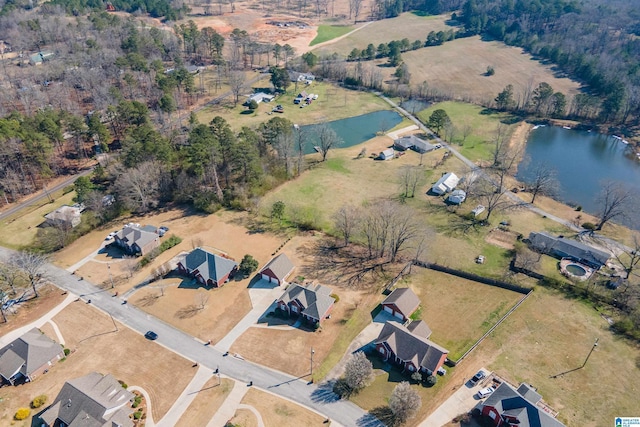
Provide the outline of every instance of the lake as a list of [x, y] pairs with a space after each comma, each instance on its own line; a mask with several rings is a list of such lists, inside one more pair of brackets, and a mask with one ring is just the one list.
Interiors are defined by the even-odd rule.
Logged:
[[[537, 165], [544, 162], [556, 171], [560, 187], [557, 197], [562, 202], [582, 206], [586, 212], [597, 214], [598, 209], [596, 199], [599, 193], [601, 182], [607, 180], [618, 181], [640, 192], [640, 163], [635, 157], [628, 145], [613, 137], [592, 132], [565, 129], [560, 127], [546, 126], [531, 131], [526, 147], [526, 158], [519, 166], [516, 178], [524, 182], [531, 178]], [[634, 218], [622, 222], [636, 229], [640, 228], [640, 213], [634, 212]]]
[[[387, 131], [397, 125], [402, 121], [402, 117], [396, 112], [392, 110], [383, 110], [362, 115], [334, 121], [327, 123], [344, 142], [336, 148], [345, 148], [353, 146], [375, 137], [377, 132], [381, 130]], [[311, 136], [308, 144], [305, 150], [305, 154], [309, 154], [315, 152], [313, 146], [319, 144], [315, 138], [316, 133], [312, 130], [318, 125], [307, 125], [300, 128], [308, 130]]]

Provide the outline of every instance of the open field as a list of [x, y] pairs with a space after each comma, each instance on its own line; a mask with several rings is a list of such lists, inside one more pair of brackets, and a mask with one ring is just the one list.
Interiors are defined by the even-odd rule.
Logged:
[[376, 47], [381, 43], [387, 43], [393, 40], [400, 40], [407, 37], [411, 42], [417, 39], [424, 42], [431, 31], [444, 31], [455, 28], [446, 25], [445, 22], [449, 17], [448, 15], [428, 16], [419, 16], [413, 13], [404, 13], [397, 17], [373, 22], [352, 34], [334, 43], [330, 43], [318, 48], [316, 54], [324, 53], [329, 54], [335, 52], [344, 56], [348, 55], [353, 48], [366, 49], [367, 45], [371, 43]]
[[[308, 376], [310, 372], [310, 363], [309, 354], [311, 347], [315, 351], [314, 358], [314, 377], [319, 377], [322, 373], [317, 371], [323, 360], [327, 357], [334, 347], [334, 343], [340, 335], [354, 333], [349, 342], [365, 326], [361, 324], [360, 329], [351, 331], [352, 328], [345, 328], [346, 323], [351, 319], [355, 312], [360, 306], [364, 309], [377, 303], [378, 295], [336, 288], [330, 283], [322, 283], [331, 287], [340, 298], [339, 302], [335, 304], [330, 319], [323, 320], [321, 330], [313, 331], [306, 328], [295, 328], [282, 329], [258, 327], [253, 327], [247, 330], [231, 347], [231, 352], [240, 354], [246, 359], [295, 376]], [[339, 358], [345, 352], [346, 346], [341, 353], [336, 349], [335, 351], [340, 353]]]
[[[506, 85], [512, 84], [514, 88], [514, 98], [518, 99], [531, 82], [534, 88], [541, 82], [547, 82], [556, 90], [570, 96], [577, 94], [580, 87], [578, 83], [566, 77], [558, 76], [551, 66], [538, 62], [520, 48], [508, 46], [501, 42], [484, 42], [478, 36], [467, 38], [457, 39], [440, 46], [430, 47], [403, 53], [402, 57], [410, 70], [412, 82], [418, 83], [426, 81], [430, 87], [459, 99], [487, 102], [491, 102]], [[493, 66], [495, 70], [494, 76], [485, 76], [487, 66]], [[388, 68], [389, 75], [393, 72], [394, 68]]]
[[[151, 395], [154, 420], [159, 420], [168, 410], [190, 380], [194, 372], [190, 362], [154, 343], [120, 324], [117, 333], [110, 318], [105, 314], [82, 302], [74, 302], [54, 317], [67, 346], [72, 352], [67, 359], [58, 363], [45, 375], [39, 377], [36, 381], [17, 387], [3, 387], [2, 392], [2, 401], [0, 405], [0, 424], [8, 425], [18, 407], [27, 406], [33, 397], [45, 393], [51, 403], [67, 379], [79, 377], [93, 371], [112, 374], [115, 378], [128, 384], [142, 387]], [[30, 419], [10, 425], [23, 426], [31, 426]], [[170, 371], [172, 375], [164, 375]]]
[[[129, 301], [143, 310], [180, 329], [204, 341], [211, 340], [214, 344], [227, 334], [246, 314], [252, 308], [247, 288], [248, 280], [238, 282], [232, 281], [220, 288], [206, 289], [200, 286], [192, 285], [191, 279], [166, 279], [144, 288], [133, 295]], [[208, 298], [203, 309], [201, 307], [201, 297]]]
[[[640, 347], [612, 334], [607, 323], [594, 308], [586, 304], [568, 299], [561, 294], [538, 287], [532, 296], [515, 311], [472, 355], [468, 360], [472, 364], [476, 361], [490, 362], [487, 366], [513, 383], [525, 382], [533, 384], [552, 407], [560, 412], [559, 419], [569, 426], [581, 426], [592, 427], [609, 425], [616, 415], [637, 413], [637, 395], [640, 382], [640, 369], [638, 362], [640, 355]], [[599, 338], [598, 346], [584, 368], [556, 378], [551, 376], [582, 366], [595, 338]]]
[[0, 323], [0, 335], [3, 335], [10, 331], [30, 323], [38, 319], [51, 310], [66, 298], [61, 289], [53, 285], [48, 285], [40, 288], [38, 290], [40, 296], [36, 299], [32, 299], [25, 302], [20, 305], [16, 314], [7, 313], [8, 323]]
[[311, 427], [316, 426], [321, 427], [325, 419], [319, 415], [289, 401], [254, 388], [251, 388], [244, 397], [241, 403], [253, 406], [261, 415], [266, 427], [293, 427], [306, 426]]
[[[411, 274], [405, 280], [421, 299], [421, 317], [429, 326], [433, 333], [430, 339], [448, 349], [450, 359], [456, 360], [510, 309], [510, 308], [525, 295], [503, 289], [486, 285], [435, 271], [414, 267]], [[398, 285], [403, 287], [404, 283]]]
[[318, 44], [323, 43], [341, 36], [348, 33], [353, 30], [354, 26], [332, 25], [319, 25], [318, 28], [316, 37], [310, 42], [310, 47]]
[[176, 426], [181, 427], [206, 426], [216, 412], [221, 406], [233, 387], [234, 381], [226, 378], [222, 378], [219, 386], [217, 376], [215, 376], [206, 383], [193, 401], [186, 410]]
[[[201, 123], [208, 123], [216, 116], [220, 116], [226, 119], [235, 131], [239, 131], [242, 126], [256, 127], [274, 117], [283, 117], [299, 125], [312, 124], [331, 121], [360, 115], [375, 111], [390, 109], [389, 105], [378, 97], [370, 93], [348, 90], [327, 83], [315, 82], [310, 85], [298, 84], [298, 90], [294, 84], [288, 88], [287, 92], [268, 103], [260, 103], [258, 109], [252, 112], [240, 104], [246, 101], [246, 94], [240, 97], [238, 105], [234, 107], [232, 103], [209, 106], [198, 113], [198, 118]], [[308, 93], [319, 94], [318, 99], [303, 109], [292, 102], [299, 92], [304, 90]], [[254, 85], [255, 88], [270, 87], [268, 76]], [[272, 109], [279, 104], [283, 105], [285, 113], [271, 113]]]
[[38, 202], [34, 205], [30, 205], [11, 216], [3, 220], [0, 226], [0, 244], [9, 248], [18, 249], [27, 246], [32, 243], [37, 234], [38, 226], [45, 221], [44, 215], [48, 214], [63, 205], [69, 205], [74, 204], [72, 200], [76, 192], [71, 192], [64, 195], [62, 190], [50, 195], [54, 203], [50, 203], [45, 199]]

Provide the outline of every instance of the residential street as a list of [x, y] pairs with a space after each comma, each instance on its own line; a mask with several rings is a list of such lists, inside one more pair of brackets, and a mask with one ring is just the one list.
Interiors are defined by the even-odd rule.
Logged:
[[[91, 301], [94, 306], [110, 314], [117, 320], [142, 334], [149, 330], [155, 331], [159, 336], [156, 342], [192, 361], [211, 369], [219, 368], [222, 374], [246, 383], [252, 381], [254, 386], [284, 397], [299, 404], [309, 407], [345, 426], [382, 427], [380, 422], [352, 403], [341, 400], [331, 391], [331, 386], [327, 384], [316, 385], [307, 383], [307, 378], [297, 379], [285, 374], [230, 356], [225, 356], [219, 351], [198, 341], [193, 337], [132, 306], [122, 303], [121, 299], [113, 297], [111, 292], [99, 289], [87, 281], [81, 280], [64, 269], [48, 264], [46, 270], [46, 277], [60, 287]], [[5, 260], [12, 254], [11, 250], [0, 247], [0, 259]]]

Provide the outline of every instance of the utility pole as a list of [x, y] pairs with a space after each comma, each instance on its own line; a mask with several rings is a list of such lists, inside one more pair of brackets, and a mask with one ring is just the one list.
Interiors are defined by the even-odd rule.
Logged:
[[313, 383], [313, 356], [315, 352], [311, 346], [310, 355], [310, 374], [311, 378], [310, 382]]
[[114, 284], [111, 273], [110, 267], [110, 263], [107, 263], [109, 279], [110, 279], [111, 286], [112, 290], [114, 288]]
[[595, 349], [598, 345], [599, 338], [596, 338], [596, 339], [593, 345], [584, 362], [582, 366], [582, 368], [585, 366], [591, 355]]

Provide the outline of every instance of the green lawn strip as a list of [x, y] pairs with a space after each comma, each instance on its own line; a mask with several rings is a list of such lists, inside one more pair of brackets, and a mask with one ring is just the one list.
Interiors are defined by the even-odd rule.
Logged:
[[316, 37], [311, 41], [310, 46], [313, 46], [333, 39], [341, 36], [353, 30], [354, 26], [330, 25], [319, 25], [318, 28], [318, 32]]
[[351, 317], [346, 321], [340, 334], [335, 340], [329, 353], [324, 359], [319, 367], [314, 372], [314, 379], [322, 379], [341, 359], [354, 339], [371, 321], [371, 310], [363, 308], [358, 308], [353, 313]]

